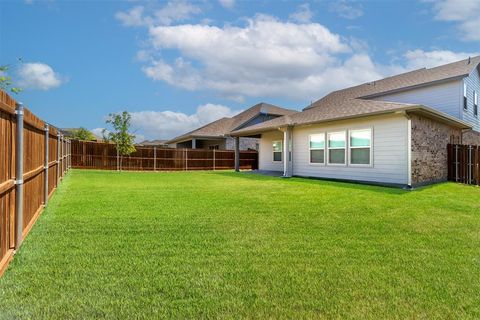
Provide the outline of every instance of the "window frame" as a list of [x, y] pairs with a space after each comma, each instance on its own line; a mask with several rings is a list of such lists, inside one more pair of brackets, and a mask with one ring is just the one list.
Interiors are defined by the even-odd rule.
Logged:
[[468, 110], [468, 96], [467, 83], [465, 82], [463, 82], [463, 108], [465, 111]]
[[473, 100], [474, 104], [473, 109], [473, 113], [475, 117], [478, 117], [478, 94], [475, 89], [473, 92], [474, 93], [473, 97], [475, 98]]
[[[313, 133], [309, 135], [308, 145], [309, 151], [309, 163], [310, 165], [319, 166], [325, 166], [327, 161], [326, 160], [327, 152], [326, 143], [326, 132], [322, 132], [318, 133]], [[323, 149], [319, 148], [311, 148], [311, 137], [314, 136], [320, 136], [323, 135], [324, 141], [324, 147]], [[323, 150], [324, 154], [324, 161], [322, 162], [312, 162], [311, 151], [314, 150]]]
[[[326, 147], [328, 151], [326, 155], [327, 156], [326, 161], [326, 165], [329, 166], [347, 166], [348, 164], [348, 158], [347, 160], [348, 152], [347, 153], [348, 146], [347, 136], [348, 137], [347, 131], [349, 130], [338, 130], [340, 131], [335, 131], [327, 132], [326, 135]], [[334, 134], [343, 134], [344, 136], [345, 146], [342, 148], [330, 148], [329, 143], [329, 136]], [[339, 149], [344, 149], [344, 159], [345, 159], [344, 163], [331, 163], [330, 160], [330, 150], [341, 150]]]
[[[283, 162], [283, 157], [284, 159], [283, 152], [283, 140], [273, 140], [272, 143], [272, 162], [276, 163], [280, 163]], [[276, 143], [279, 142], [281, 147], [280, 150], [280, 151], [275, 151], [274, 148], [274, 144]], [[278, 152], [281, 154], [281, 159], [279, 160], [275, 160], [275, 153], [279, 153]]]
[[[366, 127], [364, 128], [359, 128], [348, 130], [348, 165], [354, 167], [373, 167], [373, 143], [374, 145], [373, 136], [374, 136], [372, 127]], [[352, 132], [359, 131], [365, 131], [367, 130], [371, 131], [370, 132], [370, 145], [368, 148], [370, 149], [369, 155], [370, 163], [368, 164], [353, 164], [351, 161], [352, 157], [351, 156], [351, 150], [354, 149], [366, 149], [367, 147], [352, 147], [350, 142], [351, 138]]]

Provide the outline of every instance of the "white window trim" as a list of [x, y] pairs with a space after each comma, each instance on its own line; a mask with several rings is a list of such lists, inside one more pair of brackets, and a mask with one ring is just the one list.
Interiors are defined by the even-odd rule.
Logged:
[[[272, 162], [275, 163], [282, 163], [284, 158], [283, 151], [283, 140], [273, 140], [272, 143], [272, 154], [271, 152], [272, 158]], [[273, 149], [273, 145], [278, 142], [280, 142], [281, 146], [280, 151], [276, 151]], [[275, 152], [280, 152], [281, 154], [281, 160], [275, 160], [274, 157], [274, 153], [277, 153]]]
[[[314, 133], [309, 135], [308, 143], [309, 153], [308, 158], [309, 156], [309, 164], [315, 166], [325, 166], [326, 164], [326, 140], [326, 134], [325, 132], [322, 132], [318, 133]], [[314, 136], [321, 136], [319, 135], [323, 135], [324, 139], [324, 147], [323, 149], [319, 148], [312, 148], [310, 147], [311, 137]], [[311, 150], [323, 150], [324, 152], [324, 160], [322, 163], [318, 162], [311, 162]]]
[[[327, 156], [326, 161], [327, 165], [330, 166], [337, 166], [346, 167], [348, 163], [347, 155], [348, 155], [347, 151], [348, 147], [347, 134], [347, 130], [340, 130], [342, 131], [337, 131], [327, 132], [326, 135], [326, 147], [328, 151], [326, 155]], [[330, 148], [329, 145], [329, 135], [331, 135], [332, 134], [344, 134], [345, 144], [344, 148]], [[339, 149], [344, 149], [345, 157], [345, 162], [343, 163], [330, 163], [329, 158], [330, 150], [341, 150]]]
[[[369, 127], [365, 128], [362, 128], [352, 129], [348, 131], [348, 165], [354, 167], [367, 167], [365, 168], [373, 167], [373, 147], [374, 143], [373, 138], [374, 134], [373, 133], [373, 128]], [[369, 145], [370, 151], [370, 164], [352, 164], [351, 161], [351, 149], [362, 149], [367, 147], [351, 147], [350, 143], [351, 137], [351, 133], [355, 131], [363, 131], [365, 130], [370, 130], [370, 147]]]
[[462, 105], [462, 109], [465, 111], [469, 110], [468, 109], [468, 95], [467, 84], [464, 80], [463, 84], [463, 88]]

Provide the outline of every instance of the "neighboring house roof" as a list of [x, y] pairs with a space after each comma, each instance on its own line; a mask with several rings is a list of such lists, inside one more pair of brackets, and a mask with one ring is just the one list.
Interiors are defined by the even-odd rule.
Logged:
[[471, 128], [470, 124], [427, 106], [383, 101], [368, 100], [368, 98], [415, 87], [468, 76], [480, 63], [480, 56], [471, 58], [430, 69], [424, 68], [372, 82], [332, 92], [303, 110], [304, 111], [282, 117], [249, 127], [234, 131], [230, 134], [235, 136], [253, 134], [293, 125], [303, 125], [387, 113], [406, 111], [420, 113], [461, 128]]
[[166, 145], [167, 140], [145, 140], [141, 142], [136, 144], [138, 146], [159, 146]]
[[383, 114], [405, 112], [419, 113], [460, 128], [470, 128], [470, 125], [451, 116], [426, 106], [420, 105], [360, 99], [347, 99], [329, 103], [324, 103], [321, 108], [312, 108], [295, 114], [282, 117], [252, 126], [231, 132], [231, 136], [238, 136], [251, 135], [267, 131], [275, 130], [282, 127], [300, 125], [305, 125], [324, 122], [335, 121]]
[[219, 119], [199, 128], [167, 141], [169, 144], [183, 141], [195, 138], [223, 138], [232, 131], [240, 127], [257, 116], [263, 114], [281, 116], [292, 114], [298, 112], [293, 110], [283, 108], [265, 103], [260, 103], [230, 118], [226, 117]]
[[476, 56], [471, 58], [448, 64], [432, 68], [424, 68], [389, 77], [379, 80], [332, 92], [304, 109], [305, 110], [321, 106], [326, 102], [348, 99], [349, 98], [369, 98], [383, 95], [394, 92], [410, 89], [415, 87], [429, 85], [433, 83], [446, 81], [464, 77], [470, 74], [480, 64], [480, 56]]

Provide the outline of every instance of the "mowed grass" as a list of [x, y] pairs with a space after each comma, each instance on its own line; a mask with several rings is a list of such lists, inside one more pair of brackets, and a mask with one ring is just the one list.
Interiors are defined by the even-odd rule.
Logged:
[[0, 282], [0, 319], [94, 319], [217, 318], [399, 318], [480, 318], [480, 188], [449, 183], [418, 189], [412, 192], [396, 189], [295, 178], [285, 179], [229, 172], [138, 173], [72, 170], [66, 178], [24, 243]]

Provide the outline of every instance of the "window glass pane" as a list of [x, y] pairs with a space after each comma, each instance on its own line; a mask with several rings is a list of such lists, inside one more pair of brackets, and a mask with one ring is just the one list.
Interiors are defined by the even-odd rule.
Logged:
[[282, 153], [280, 152], [274, 152], [273, 155], [273, 160], [276, 161], [282, 161]]
[[324, 163], [324, 150], [311, 150], [310, 153], [310, 162], [313, 163]]
[[334, 164], [345, 164], [345, 149], [336, 149], [332, 150], [329, 150], [329, 163]]
[[367, 129], [369, 130], [361, 130], [351, 131], [350, 136], [350, 145], [353, 147], [368, 147], [370, 146], [371, 138], [371, 130]]
[[273, 151], [276, 152], [281, 152], [282, 150], [282, 141], [274, 141], [273, 144]]
[[329, 138], [328, 143], [330, 148], [344, 148], [345, 146], [345, 133], [343, 132], [339, 133], [332, 133], [328, 135]]
[[314, 135], [310, 136], [310, 148], [313, 149], [323, 149], [325, 146], [325, 138], [323, 134], [321, 135]]
[[351, 149], [351, 164], [370, 164], [370, 148], [357, 148], [355, 149]]

